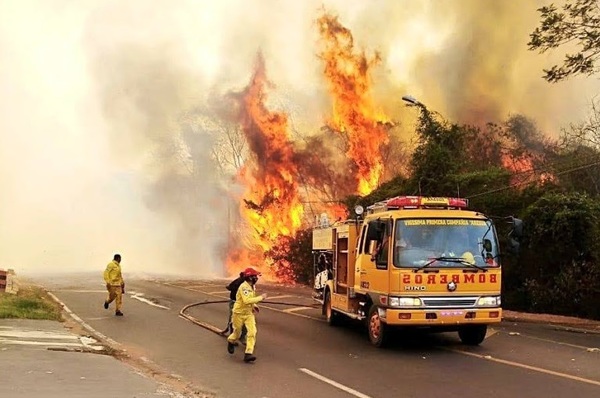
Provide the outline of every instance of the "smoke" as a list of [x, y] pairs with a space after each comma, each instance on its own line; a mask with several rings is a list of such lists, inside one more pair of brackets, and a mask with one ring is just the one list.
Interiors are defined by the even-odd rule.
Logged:
[[[598, 81], [577, 79], [550, 86], [541, 79], [542, 67], [550, 65], [551, 59], [526, 51], [527, 34], [536, 26], [538, 1], [510, 2], [464, 0], [452, 1], [328, 0], [324, 1], [266, 0], [180, 1], [24, 0], [0, 2], [0, 252], [0, 266], [28, 272], [78, 270], [101, 271], [114, 252], [121, 252], [125, 270], [202, 275], [223, 273], [223, 247], [227, 243], [228, 209], [225, 192], [231, 189], [214, 160], [214, 145], [222, 140], [221, 116], [215, 112], [225, 93], [245, 87], [253, 71], [256, 52], [261, 48], [270, 79], [276, 86], [269, 93], [268, 109], [285, 112], [296, 135], [314, 135], [331, 115], [332, 104], [317, 51], [318, 31], [315, 21], [324, 8], [339, 15], [340, 22], [352, 30], [356, 46], [371, 54], [378, 50], [383, 61], [373, 69], [374, 100], [388, 115], [404, 122], [403, 134], [409, 134], [413, 110], [404, 109], [400, 97], [408, 92], [450, 118], [477, 122], [504, 118], [510, 113], [523, 113], [534, 118], [542, 131], [552, 133], [582, 117], [591, 94], [598, 91]], [[308, 141], [307, 148], [319, 141]]]
[[420, 55], [414, 71], [418, 88], [428, 105], [455, 120], [479, 125], [504, 120], [511, 114], [524, 114], [538, 121], [539, 126], [547, 133], [556, 137], [561, 127], [573, 117], [582, 117], [585, 106], [600, 87], [597, 81], [575, 78], [567, 83], [552, 85], [541, 78], [543, 69], [562, 59], [560, 51], [542, 56], [526, 49], [529, 35], [539, 22], [539, 14], [535, 10], [549, 1], [531, 0], [518, 2], [486, 0], [461, 0], [453, 2], [441, 1], [432, 13], [445, 16], [444, 21], [437, 21], [448, 30], [443, 46], [437, 51]]

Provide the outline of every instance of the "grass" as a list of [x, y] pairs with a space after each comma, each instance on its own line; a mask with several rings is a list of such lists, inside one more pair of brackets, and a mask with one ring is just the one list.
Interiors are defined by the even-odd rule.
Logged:
[[21, 287], [17, 295], [5, 293], [0, 293], [0, 319], [6, 318], [21, 319], [61, 320], [61, 308], [42, 288], [35, 286], [30, 286], [26, 285]]

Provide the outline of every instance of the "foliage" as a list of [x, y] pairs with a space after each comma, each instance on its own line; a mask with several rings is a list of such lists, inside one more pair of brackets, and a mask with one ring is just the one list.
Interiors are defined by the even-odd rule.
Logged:
[[[600, 225], [600, 157], [598, 113], [587, 121], [564, 132], [560, 142], [547, 140], [533, 121], [521, 115], [513, 115], [501, 124], [489, 124], [483, 128], [449, 123], [421, 105], [421, 115], [417, 129], [417, 145], [411, 157], [409, 173], [397, 175], [366, 196], [348, 195], [343, 202], [351, 212], [355, 205], [368, 206], [391, 197], [402, 195], [460, 196], [469, 198], [470, 206], [494, 218], [500, 241], [500, 246], [506, 248], [510, 225], [507, 219], [511, 215], [524, 219], [526, 228], [520, 256], [502, 255], [504, 308], [519, 310], [583, 316], [600, 319]], [[290, 238], [283, 238], [267, 255], [274, 259], [278, 275], [302, 283], [310, 283], [313, 277], [313, 260], [311, 250], [311, 231], [307, 229]]]
[[600, 56], [600, 6], [597, 0], [568, 0], [560, 10], [553, 4], [538, 9], [541, 19], [540, 24], [530, 35], [530, 40], [528, 44], [530, 50], [537, 50], [541, 53], [560, 47], [573, 44], [577, 47], [577, 53], [567, 53], [561, 65], [555, 65], [548, 69], [544, 69], [545, 79], [550, 82], [557, 82], [577, 74], [591, 75], [599, 71], [597, 63]]
[[437, 196], [446, 194], [457, 189], [448, 178], [449, 175], [457, 174], [461, 169], [462, 164], [460, 156], [464, 147], [466, 133], [464, 129], [457, 125], [438, 120], [433, 114], [423, 107], [417, 131], [418, 137], [418, 144], [411, 158], [412, 176], [408, 188], [416, 193], [424, 193], [430, 196]]
[[16, 296], [8, 293], [0, 294], [0, 319], [5, 318], [30, 319], [38, 319], [61, 320], [61, 309], [59, 305], [50, 298], [44, 290], [38, 287], [28, 286], [22, 286]]
[[[600, 319], [600, 309], [597, 304], [600, 300], [600, 201], [580, 193], [549, 193], [542, 197], [528, 208], [524, 215], [524, 221], [527, 226], [523, 252], [518, 264], [520, 268], [519, 277], [515, 284], [506, 288], [523, 291], [524, 306], [527, 310], [549, 312], [568, 315], [575, 314]], [[519, 286], [519, 280], [523, 285]]]
[[299, 229], [293, 237], [285, 236], [281, 236], [276, 244], [270, 250], [265, 253], [265, 257], [269, 258], [274, 262], [273, 265], [277, 277], [283, 280], [297, 283], [306, 284], [311, 283], [314, 277], [313, 272], [312, 239], [312, 229]]

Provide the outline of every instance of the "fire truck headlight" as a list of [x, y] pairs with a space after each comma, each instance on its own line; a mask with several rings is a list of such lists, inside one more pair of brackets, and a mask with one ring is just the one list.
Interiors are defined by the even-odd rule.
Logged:
[[422, 304], [420, 299], [418, 298], [402, 297], [390, 297], [389, 302], [390, 306], [395, 307], [420, 307]]
[[492, 307], [497, 307], [501, 305], [501, 300], [500, 296], [494, 296], [490, 297], [480, 297], [478, 300], [477, 305], [479, 306]]

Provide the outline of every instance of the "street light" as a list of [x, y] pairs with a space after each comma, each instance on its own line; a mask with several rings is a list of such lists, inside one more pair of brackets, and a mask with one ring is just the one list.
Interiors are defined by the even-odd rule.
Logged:
[[404, 95], [403, 97], [402, 95], [402, 100], [403, 100], [412, 104], [412, 105], [423, 106], [425, 106], [424, 105], [411, 95]]

